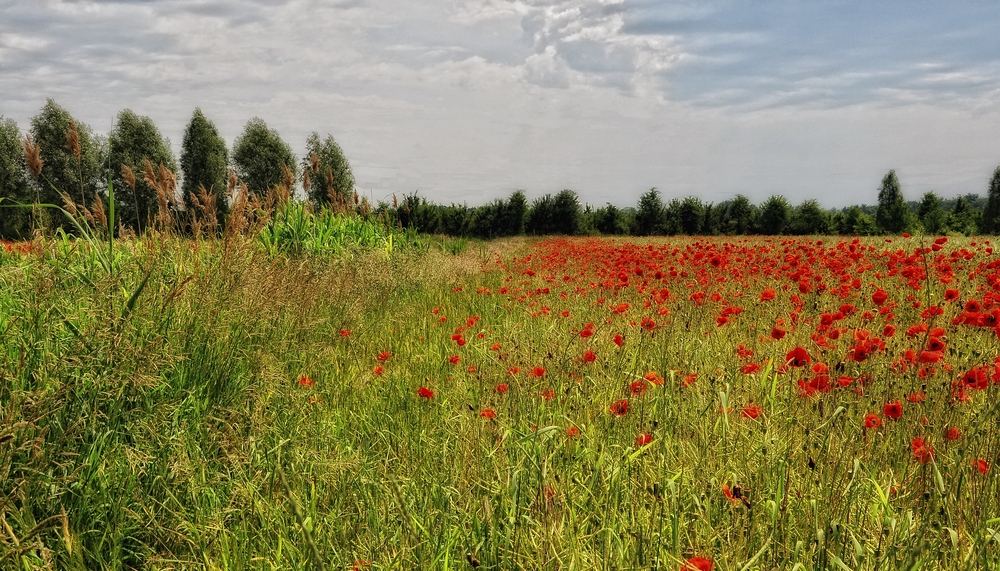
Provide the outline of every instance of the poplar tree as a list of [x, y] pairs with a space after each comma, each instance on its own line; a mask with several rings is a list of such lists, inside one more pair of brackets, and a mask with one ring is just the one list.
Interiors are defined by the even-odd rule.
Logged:
[[882, 185], [878, 197], [878, 205], [875, 218], [876, 225], [883, 233], [898, 234], [904, 231], [907, 227], [908, 210], [901, 192], [899, 183], [894, 170], [890, 170], [882, 180]]
[[[200, 109], [196, 108], [184, 134], [180, 159], [180, 166], [183, 173], [182, 193], [186, 209], [191, 212], [195, 207], [195, 198], [200, 196], [202, 188], [210, 195], [215, 197], [215, 210], [224, 219], [228, 210], [227, 195], [228, 151], [225, 142], [219, 134], [213, 122], [207, 119]], [[199, 197], [197, 201], [200, 205], [202, 201]]]

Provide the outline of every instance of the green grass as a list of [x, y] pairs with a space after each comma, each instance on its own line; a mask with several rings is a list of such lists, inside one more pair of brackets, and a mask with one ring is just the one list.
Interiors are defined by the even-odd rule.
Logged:
[[[896, 302], [897, 335], [870, 361], [844, 363], [844, 374], [873, 377], [863, 394], [837, 389], [806, 398], [799, 395], [797, 370], [776, 374], [786, 352], [799, 344], [832, 366], [844, 360], [846, 342], [824, 353], [814, 348], [806, 322], [845, 302], [829, 294], [803, 294], [802, 323], [779, 342], [762, 338], [794, 309], [787, 291], [771, 304], [756, 301], [768, 279], [737, 275], [755, 253], [780, 245], [762, 239], [731, 255], [725, 281], [698, 281], [703, 263], [688, 259], [689, 277], [669, 278], [668, 316], [643, 307], [653, 286], [602, 287], [594, 268], [614, 259], [610, 249], [590, 260], [564, 252], [605, 248], [609, 242], [485, 242], [474, 252], [462, 241], [403, 248], [371, 228], [343, 229], [352, 222], [291, 211], [275, 217], [256, 241], [192, 241], [160, 236], [115, 244], [113, 270], [108, 272], [83, 240], [37, 242], [29, 253], [0, 252], [0, 512], [0, 569], [471, 569], [470, 556], [484, 569], [672, 569], [694, 556], [712, 557], [716, 569], [996, 569], [1000, 551], [1000, 487], [995, 466], [981, 475], [968, 462], [981, 457], [995, 463], [1000, 444], [997, 385], [973, 395], [972, 402], [958, 407], [949, 400], [949, 381], [972, 365], [991, 362], [998, 353], [995, 335], [946, 324], [957, 308], [933, 323], [947, 328], [949, 372], [893, 374], [891, 364], [907, 346], [906, 326], [921, 320], [897, 278], [864, 275], [865, 284], [846, 301], [871, 307], [869, 281], [883, 283]], [[862, 430], [864, 415], [903, 398], [904, 417], [875, 431]], [[932, 438], [935, 462], [914, 461], [910, 441], [921, 434]], [[744, 376], [735, 348], [743, 342], [763, 371]], [[650, 370], [666, 380], [637, 397], [628, 388]], [[725, 240], [680, 239], [669, 246], [720, 249]], [[725, 298], [699, 307], [687, 297], [696, 288]], [[746, 308], [722, 328], [715, 320], [727, 303]], [[742, 488], [751, 507], [722, 495], [723, 485]], [[630, 323], [648, 315], [658, 320], [653, 335]], [[945, 285], [928, 281], [916, 296], [940, 296]], [[628, 398], [628, 415], [610, 415], [610, 403]], [[951, 443], [942, 436], [945, 426], [961, 427], [963, 438]], [[904, 396], [925, 385], [926, 402], [912, 405]], [[844, 318], [846, 327], [877, 329], [857, 315]], [[748, 402], [764, 411], [756, 421], [739, 415]], [[619, 316], [610, 309], [625, 300], [632, 306]], [[951, 240], [947, 252], [969, 246], [969, 241]], [[654, 436], [649, 445], [635, 446], [641, 432]], [[970, 296], [981, 279], [960, 282]], [[578, 334], [587, 322], [595, 324], [592, 338]], [[580, 359], [588, 347], [597, 354], [593, 364]], [[621, 349], [610, 341], [615, 332], [626, 335]], [[435, 391], [431, 400], [417, 396], [421, 386]], [[654, 240], [618, 252], [640, 253]], [[811, 263], [818, 274], [829, 275], [821, 260]], [[689, 387], [680, 382], [688, 373], [699, 373]], [[886, 263], [874, 251], [864, 254], [876, 264]], [[452, 339], [461, 325], [465, 346]]]

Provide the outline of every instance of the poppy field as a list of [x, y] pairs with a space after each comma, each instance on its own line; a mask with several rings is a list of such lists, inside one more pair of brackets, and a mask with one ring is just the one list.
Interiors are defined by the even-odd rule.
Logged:
[[94, 276], [80, 260], [86, 253], [54, 245], [0, 251], [0, 331], [4, 334], [0, 498], [8, 538], [0, 541], [0, 556], [27, 569], [55, 562], [57, 568], [244, 569], [717, 569], [997, 569], [1000, 551], [1000, 255], [988, 239], [904, 237], [883, 238], [705, 238], [637, 239], [556, 238], [483, 242], [476, 252], [369, 252], [319, 260], [182, 240], [133, 245], [116, 272]]

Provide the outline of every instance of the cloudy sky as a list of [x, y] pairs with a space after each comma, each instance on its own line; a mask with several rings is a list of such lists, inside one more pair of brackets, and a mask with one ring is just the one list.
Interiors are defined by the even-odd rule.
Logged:
[[881, 176], [894, 167], [909, 200], [931, 189], [945, 196], [984, 191], [1000, 157], [1000, 5], [997, 1], [625, 0], [300, 0], [280, 1], [130, 0], [0, 0], [0, 115], [14, 118], [24, 131], [49, 96], [98, 132], [108, 132], [118, 111], [127, 108], [152, 118], [178, 151], [183, 131], [196, 105], [214, 121], [230, 145], [250, 117], [260, 116], [301, 154], [309, 131], [333, 134], [352, 163], [360, 191], [377, 201], [414, 190], [436, 202], [478, 204], [522, 188], [532, 197], [570, 187], [591, 204], [631, 205], [646, 189], [656, 186], [668, 197], [698, 196], [714, 203], [742, 193], [758, 202], [777, 192], [797, 202], [814, 197], [828, 208], [874, 201]]

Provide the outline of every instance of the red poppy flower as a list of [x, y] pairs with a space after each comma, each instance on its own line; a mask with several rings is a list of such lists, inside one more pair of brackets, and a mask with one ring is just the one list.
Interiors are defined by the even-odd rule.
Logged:
[[881, 419], [877, 415], [869, 413], [865, 416], [864, 421], [864, 425], [866, 429], [875, 429], [881, 427]]
[[495, 351], [499, 351], [501, 348], [501, 344], [499, 343], [494, 343], [490, 348], [490, 350]]
[[574, 437], [578, 436], [582, 433], [581, 432], [579, 428], [575, 426], [571, 426], [566, 429], [566, 435], [571, 438]]
[[494, 410], [490, 409], [483, 409], [480, 414], [480, 416], [484, 418], [491, 419], [495, 418], [496, 414]]
[[786, 362], [793, 367], [804, 367], [810, 363], [811, 359], [806, 350], [801, 347], [797, 347], [786, 354]]
[[646, 445], [652, 442], [653, 438], [651, 434], [647, 433], [640, 433], [637, 437], [635, 443], [635, 447], [641, 447]]
[[944, 299], [948, 301], [952, 301], [957, 300], [960, 296], [958, 289], [946, 289]]
[[946, 348], [946, 344], [942, 341], [936, 337], [930, 337], [926, 345], [926, 350], [934, 352], [942, 352]]
[[541, 391], [540, 395], [544, 400], [548, 401], [554, 399], [555, 395], [554, 389], [548, 388]]
[[973, 368], [964, 374], [961, 379], [961, 382], [964, 387], [979, 390], [985, 390], [989, 384], [989, 371], [987, 367], [979, 366]]
[[594, 334], [593, 330], [589, 329], [584, 329], [579, 332], [580, 337], [584, 338], [588, 338], [592, 336]]
[[988, 461], [984, 459], [972, 459], [972, 465], [976, 468], [979, 473], [984, 474], [989, 473], [990, 465]]
[[916, 404], [922, 402], [926, 400], [926, 394], [919, 392], [912, 392], [907, 395], [907, 400], [912, 403]]
[[508, 384], [504, 383], [499, 383], [496, 387], [497, 392], [500, 394], [505, 394], [508, 392], [509, 388]]
[[766, 289], [761, 292], [760, 297], [760, 301], [770, 301], [775, 299], [776, 295], [776, 291], [773, 289]]
[[714, 565], [712, 559], [698, 556], [700, 557], [693, 557], [686, 560], [686, 561], [679, 571], [712, 571]]
[[299, 382], [300, 386], [307, 387], [311, 387], [314, 383], [313, 379], [307, 376], [304, 376], [300, 377]]
[[379, 353], [377, 358], [380, 362], [384, 362], [391, 358], [392, 354], [393, 353], [386, 351], [384, 351]]
[[771, 332], [771, 337], [776, 340], [779, 340], [785, 337], [786, 333], [787, 332], [774, 326]]
[[761, 366], [756, 363], [751, 362], [745, 364], [740, 371], [744, 374], [755, 374], [761, 370]]
[[741, 413], [743, 417], [751, 419], [756, 419], [762, 414], [762, 410], [758, 405], [751, 404], [744, 407]]
[[628, 412], [629, 402], [625, 399], [621, 399], [612, 403], [609, 409], [610, 413], [616, 416], [625, 416]]
[[630, 391], [633, 395], [642, 396], [647, 390], [648, 386], [645, 380], [636, 380], [630, 384]]
[[881, 306], [887, 301], [888, 297], [887, 293], [883, 289], [879, 288], [872, 296], [872, 300], [875, 305]]
[[884, 405], [883, 411], [883, 415], [894, 420], [897, 420], [901, 417], [903, 409], [901, 404], [899, 400], [895, 400], [897, 401], [890, 402]]
[[428, 399], [433, 399], [434, 393], [431, 389], [424, 387], [420, 387], [417, 391], [418, 396]]
[[531, 376], [536, 377], [540, 377], [544, 375], [546, 370], [542, 367], [538, 366], [538, 367], [533, 368], [530, 374]]
[[384, 367], [382, 365], [378, 365], [372, 370], [373, 374], [377, 376], [381, 376], [382, 375], [384, 371]]
[[651, 383], [656, 386], [663, 386], [664, 380], [657, 372], [653, 371], [648, 371], [643, 378], [647, 381]]
[[455, 355], [453, 355], [449, 357], [449, 362], [454, 365], [460, 363], [461, 360], [459, 356]]
[[587, 350], [583, 356], [583, 363], [591, 363], [596, 361], [596, 354], [591, 350]]
[[911, 443], [911, 447], [914, 459], [922, 463], [929, 463], [934, 458], [933, 449], [922, 437], [915, 437]]
[[616, 334], [613, 339], [613, 341], [617, 346], [622, 347], [623, 345], [624, 340], [621, 334]]
[[962, 434], [961, 430], [955, 427], [949, 427], [945, 433], [947, 440], [953, 441], [959, 439]]
[[692, 373], [687, 375], [682, 379], [681, 384], [684, 387], [688, 387], [694, 383], [698, 376], [698, 373]]
[[350, 330], [346, 329], [341, 329], [339, 333], [342, 338], [346, 338], [346, 337], [350, 336], [351, 332]]

